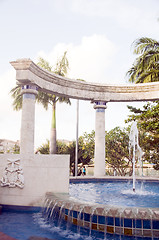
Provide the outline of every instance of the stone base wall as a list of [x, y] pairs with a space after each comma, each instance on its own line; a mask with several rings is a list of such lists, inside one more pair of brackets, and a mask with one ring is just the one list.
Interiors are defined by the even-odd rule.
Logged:
[[[69, 187], [69, 155], [33, 155], [11, 154], [2, 154], [0, 157], [0, 177], [1, 181], [0, 192], [0, 204], [10, 205], [29, 206], [41, 206], [45, 196], [46, 192], [68, 193]], [[17, 178], [16, 173], [14, 173], [14, 164], [16, 169], [17, 166], [21, 166], [22, 170], [21, 179], [25, 181], [22, 187], [14, 186], [14, 183]], [[7, 173], [9, 177], [10, 185], [3, 186], [2, 182], [5, 182], [5, 172], [9, 162], [10, 165]], [[8, 161], [8, 159], [14, 162], [14, 160], [21, 159], [18, 162], [19, 165], [12, 163]]]

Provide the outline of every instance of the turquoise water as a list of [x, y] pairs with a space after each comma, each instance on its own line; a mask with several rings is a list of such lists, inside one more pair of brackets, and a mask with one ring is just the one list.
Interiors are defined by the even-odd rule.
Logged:
[[71, 197], [79, 199], [79, 200], [94, 203], [104, 204], [116, 206], [140, 207], [159, 208], [159, 182], [149, 182], [137, 181], [136, 184], [136, 190], [137, 191], [133, 192], [132, 187], [132, 181], [107, 181], [103, 182], [92, 182], [82, 183], [84, 182], [76, 183], [71, 183], [69, 192]]
[[[99, 240], [103, 239], [112, 240], [149, 240], [152, 238], [147, 238], [127, 237], [111, 235], [107, 234], [108, 235], [104, 236], [104, 233], [99, 233], [95, 231], [91, 231], [91, 235], [88, 229], [81, 228], [81, 229], [77, 228], [76, 226], [68, 225], [64, 222], [60, 222], [60, 223], [56, 220], [50, 222], [48, 221], [43, 217], [41, 212], [13, 211], [7, 211], [7, 208], [0, 216], [0, 231], [5, 233], [6, 234], [19, 240], [28, 240], [30, 236], [35, 236], [48, 238], [54, 240], [90, 240]], [[157, 237], [156, 239], [154, 238], [153, 240], [157, 240]]]

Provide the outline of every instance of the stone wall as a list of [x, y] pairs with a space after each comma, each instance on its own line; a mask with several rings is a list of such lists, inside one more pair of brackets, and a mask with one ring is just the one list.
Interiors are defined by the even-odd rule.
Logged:
[[[17, 154], [2, 154], [0, 157], [0, 177], [1, 181], [0, 192], [0, 204], [12, 205], [29, 206], [40, 206], [42, 203], [45, 196], [46, 192], [68, 193], [69, 185], [69, 155], [32, 155], [28, 156], [20, 154], [16, 155]], [[18, 167], [22, 167], [22, 172], [20, 175], [22, 180], [18, 181], [23, 181], [24, 176], [24, 184], [20, 184], [19, 183], [20, 187], [16, 185], [17, 177], [17, 173], [13, 170]], [[20, 161], [17, 161], [19, 165], [9, 162], [8, 159], [14, 162], [14, 160], [20, 159]], [[10, 183], [8, 184], [7, 180], [5, 180], [7, 174]], [[7, 173], [5, 176], [5, 169], [8, 165]], [[1, 186], [6, 185], [7, 186]]]

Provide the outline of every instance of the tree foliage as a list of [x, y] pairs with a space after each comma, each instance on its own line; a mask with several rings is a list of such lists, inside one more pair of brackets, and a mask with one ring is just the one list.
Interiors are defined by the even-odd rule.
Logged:
[[134, 62], [132, 67], [128, 70], [127, 74], [130, 82], [139, 83], [143, 83], [150, 82], [159, 81], [159, 42], [153, 39], [144, 37], [139, 39], [138, 39], [133, 43], [134, 53], [135, 54], [139, 55]]
[[[53, 67], [49, 64], [49, 62], [41, 57], [40, 57], [38, 62], [37, 65], [38, 65], [46, 70], [47, 70], [61, 76], [67, 76], [69, 65], [67, 57], [66, 58], [67, 51], [65, 51], [62, 57], [58, 59], [55, 69], [53, 71]], [[70, 99], [68, 98], [57, 96], [56, 95], [43, 92], [39, 92], [38, 96], [37, 97], [37, 101], [41, 103], [47, 111], [49, 104], [53, 106], [53, 104], [56, 104], [56, 102], [65, 102], [69, 104], [71, 104]]]
[[157, 102], [150, 102], [146, 103], [143, 107], [143, 109], [138, 109], [131, 106], [127, 106], [132, 114], [128, 116], [130, 117], [126, 120], [126, 123], [136, 120], [138, 124], [138, 128], [140, 129], [140, 133], [139, 138], [140, 142], [140, 146], [144, 152], [144, 160], [146, 160], [154, 164], [154, 168], [158, 170], [159, 168], [159, 122], [158, 118], [159, 114], [159, 102], [155, 101]]
[[[126, 175], [127, 173], [132, 174], [131, 161], [128, 156], [128, 146], [129, 138], [128, 133], [126, 129], [122, 130], [118, 127], [108, 132], [106, 132], [106, 138], [105, 136], [106, 144], [106, 149], [105, 147], [106, 155], [106, 164], [110, 164], [108, 165], [113, 168], [117, 173], [117, 175]], [[79, 138], [78, 151], [78, 164], [82, 163], [83, 165], [92, 163], [91, 159], [94, 159], [95, 136], [95, 131], [90, 132], [92, 133], [87, 133], [85, 132], [82, 137], [81, 135]], [[76, 145], [75, 141], [73, 141], [67, 144], [61, 141], [57, 141], [57, 154], [69, 154], [70, 156], [70, 170], [71, 168], [73, 172], [74, 170], [75, 156], [75, 149]], [[38, 150], [40, 154], [48, 154], [49, 152], [49, 143], [47, 140], [47, 143], [42, 145]]]
[[13, 103], [12, 104], [14, 110], [18, 111], [22, 109], [22, 99], [21, 90], [21, 86], [17, 85], [12, 89], [11, 89], [10, 93], [13, 99]]
[[94, 157], [95, 140], [95, 131], [90, 132], [92, 133], [86, 133], [85, 131], [84, 135], [79, 138], [79, 148], [78, 152], [79, 156], [79, 163], [88, 164]]
[[69, 67], [69, 63], [67, 57], [66, 58], [67, 51], [65, 51], [62, 57], [59, 59], [58, 60], [56, 64], [56, 66], [53, 72], [58, 75], [63, 76], [67, 76], [68, 71]]
[[43, 143], [38, 149], [37, 147], [36, 154], [38, 153], [43, 154], [50, 154], [49, 144], [49, 140], [47, 138], [46, 143]]
[[129, 137], [128, 133], [126, 129], [122, 129], [118, 127], [117, 127], [107, 132], [106, 131], [105, 142], [106, 159], [106, 163], [108, 163], [110, 167], [112, 167], [117, 174], [118, 175], [125, 176], [129, 171], [129, 175], [133, 174], [132, 173], [132, 169], [128, 167], [131, 162], [131, 160], [129, 160], [129, 153], [128, 149], [129, 143]]
[[20, 146], [17, 144], [15, 144], [13, 148], [13, 153], [15, 154], [19, 154], [20, 152]]

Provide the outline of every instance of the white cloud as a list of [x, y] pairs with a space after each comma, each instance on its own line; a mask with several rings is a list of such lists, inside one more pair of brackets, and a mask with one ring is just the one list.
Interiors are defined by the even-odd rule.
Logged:
[[49, 61], [54, 66], [56, 62], [59, 57], [67, 50], [68, 58], [70, 67], [69, 76], [71, 78], [77, 78], [83, 79], [90, 82], [105, 82], [105, 72], [106, 68], [108, 68], [112, 62], [112, 60], [116, 51], [116, 49], [113, 43], [104, 35], [99, 35], [95, 34], [93, 35], [88, 37], [84, 36], [81, 41], [82, 42], [78, 45], [74, 45], [73, 43], [68, 44], [60, 43], [62, 44], [57, 44], [50, 53], [46, 53], [42, 51], [38, 53], [38, 55], [43, 57]]
[[93, 35], [89, 37], [83, 37], [80, 45], [76, 46], [72, 46], [72, 47], [68, 53], [70, 64], [71, 69], [70, 72], [70, 77], [79, 78], [81, 78], [87, 81], [92, 82], [104, 82], [104, 72], [106, 68], [108, 68], [112, 61], [115, 51], [115, 47], [111, 41], [106, 38], [106, 36], [102, 35]]

